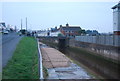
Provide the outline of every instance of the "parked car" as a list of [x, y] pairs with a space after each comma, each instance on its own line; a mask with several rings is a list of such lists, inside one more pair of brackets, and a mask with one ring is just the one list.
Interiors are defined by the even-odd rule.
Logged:
[[18, 33], [20, 37], [22, 35], [23, 34], [19, 31]]
[[9, 33], [6, 29], [5, 31], [4, 29], [3, 34], [8, 34]]

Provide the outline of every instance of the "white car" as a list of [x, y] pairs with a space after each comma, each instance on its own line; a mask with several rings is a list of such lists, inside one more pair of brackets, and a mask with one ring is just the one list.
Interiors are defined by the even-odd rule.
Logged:
[[3, 31], [4, 34], [8, 34], [9, 32], [6, 30]]

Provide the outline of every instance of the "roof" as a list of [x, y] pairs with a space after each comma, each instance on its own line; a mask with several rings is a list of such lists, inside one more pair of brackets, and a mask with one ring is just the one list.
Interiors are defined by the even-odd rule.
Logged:
[[120, 1], [118, 4], [112, 7], [112, 9], [119, 8], [120, 8]]
[[6, 27], [5, 22], [0, 22], [1, 25], [5, 27]]
[[58, 32], [60, 30], [58, 29], [54, 30], [51, 30], [51, 32]]
[[79, 31], [81, 28], [78, 26], [73, 26], [65, 27], [67, 26], [62, 26], [62, 29], [68, 31], [66, 30], [71, 31], [69, 30], [75, 31]]

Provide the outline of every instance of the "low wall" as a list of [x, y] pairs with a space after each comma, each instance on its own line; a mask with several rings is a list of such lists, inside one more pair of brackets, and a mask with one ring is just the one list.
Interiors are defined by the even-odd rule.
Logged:
[[[76, 38], [74, 39], [68, 39], [70, 40], [65, 42], [71, 46], [80, 47], [81, 47], [93, 52], [96, 52], [94, 53], [102, 56], [107, 58], [105, 59], [112, 59], [114, 61], [115, 60], [116, 61], [120, 61], [120, 47], [116, 46], [108, 45], [99, 44], [87, 42], [88, 41], [85, 42], [76, 40]], [[46, 41], [58, 44], [59, 41], [57, 37], [38, 37], [41, 39], [39, 40]], [[88, 42], [90, 40], [89, 38]]]
[[75, 39], [77, 41], [86, 42], [91, 43], [104, 45], [115, 46], [119, 47], [120, 45], [120, 36], [114, 35], [110, 36], [76, 36]]
[[70, 46], [81, 47], [93, 52], [95, 52], [95, 53], [104, 57], [108, 57], [105, 59], [112, 59], [114, 62], [114, 60], [117, 61], [119, 60], [120, 62], [120, 47], [106, 45], [91, 43], [85, 42], [77, 41], [74, 39], [70, 39], [69, 43], [70, 41], [69, 45], [70, 43]]

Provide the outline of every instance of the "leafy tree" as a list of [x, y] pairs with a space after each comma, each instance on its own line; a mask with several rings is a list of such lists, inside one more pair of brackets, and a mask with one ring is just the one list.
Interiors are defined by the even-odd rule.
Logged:
[[59, 32], [58, 37], [60, 37], [64, 36], [61, 32], [60, 34]]
[[79, 35], [86, 34], [86, 31], [83, 29], [79, 30], [78, 33]]

